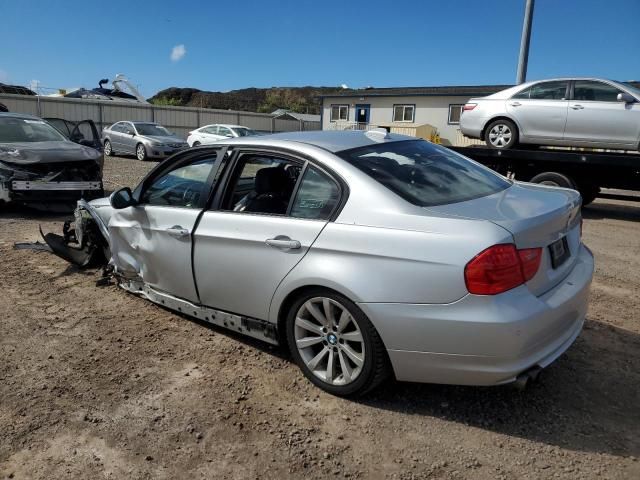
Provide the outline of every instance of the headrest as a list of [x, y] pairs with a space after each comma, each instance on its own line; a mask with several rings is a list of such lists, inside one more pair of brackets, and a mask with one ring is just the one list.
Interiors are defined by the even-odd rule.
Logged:
[[258, 171], [255, 178], [255, 185], [254, 187], [255, 191], [258, 195], [268, 193], [285, 191], [287, 188], [287, 184], [288, 178], [286, 173], [282, 167], [269, 167], [267, 168], [263, 168]]

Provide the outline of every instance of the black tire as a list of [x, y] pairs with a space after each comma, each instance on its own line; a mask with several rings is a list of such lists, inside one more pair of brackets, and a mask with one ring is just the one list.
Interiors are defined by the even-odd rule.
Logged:
[[142, 143], [138, 143], [136, 146], [135, 154], [136, 158], [140, 161], [145, 161], [148, 159], [148, 155], [146, 149], [146, 148]]
[[105, 140], [104, 145], [104, 152], [105, 156], [114, 156], [115, 154], [113, 150], [112, 146], [109, 140]]
[[[374, 326], [358, 306], [342, 295], [326, 289], [318, 288], [306, 292], [293, 302], [286, 316], [286, 334], [288, 346], [294, 360], [304, 374], [314, 385], [331, 394], [344, 397], [355, 397], [363, 395], [380, 385], [391, 373], [391, 368], [385, 347]], [[303, 359], [297, 347], [295, 337], [295, 322], [296, 316], [301, 307], [309, 300], [318, 297], [329, 298], [339, 303], [347, 309], [360, 330], [364, 345], [364, 361], [360, 372], [356, 379], [345, 385], [333, 385], [321, 379], [310, 370]]]
[[196, 147], [201, 145], [202, 144], [198, 141], [195, 141], [192, 145], [192, 147]]
[[596, 199], [600, 192], [600, 187], [591, 183], [578, 181], [577, 188], [580, 193], [582, 197], [582, 206], [588, 205]]
[[518, 143], [518, 130], [516, 125], [512, 121], [505, 119], [499, 119], [491, 122], [486, 128], [484, 134], [484, 140], [489, 148], [504, 150], [514, 148]]
[[553, 186], [567, 188], [577, 190], [575, 182], [569, 177], [561, 173], [553, 172], [545, 172], [537, 175], [533, 177], [530, 181], [532, 183], [536, 183]]

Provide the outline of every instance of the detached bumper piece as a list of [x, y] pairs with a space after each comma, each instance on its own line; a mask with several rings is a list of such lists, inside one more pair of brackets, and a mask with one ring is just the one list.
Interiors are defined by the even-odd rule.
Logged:
[[11, 189], [14, 191], [83, 191], [102, 190], [102, 183], [98, 181], [54, 182], [24, 181], [11, 181]]

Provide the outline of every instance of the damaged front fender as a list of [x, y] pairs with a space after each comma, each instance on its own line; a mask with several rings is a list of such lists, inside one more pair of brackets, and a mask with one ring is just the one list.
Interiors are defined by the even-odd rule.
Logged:
[[55, 254], [61, 258], [82, 268], [104, 265], [108, 264], [111, 258], [110, 238], [107, 226], [94, 207], [85, 200], [79, 200], [74, 213], [74, 219], [64, 222], [62, 235], [51, 233], [44, 234], [40, 227], [40, 232], [44, 240]]

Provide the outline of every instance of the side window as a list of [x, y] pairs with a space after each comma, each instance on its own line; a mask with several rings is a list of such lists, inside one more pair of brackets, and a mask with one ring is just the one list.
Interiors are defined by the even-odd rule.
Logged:
[[282, 215], [286, 214], [291, 196], [302, 167], [296, 162], [274, 156], [255, 154], [246, 154], [240, 158], [223, 206], [223, 210], [231, 210], [237, 212], [246, 212]]
[[207, 180], [216, 161], [216, 155], [198, 159], [189, 164], [180, 166], [169, 172], [157, 178], [144, 190], [140, 203], [148, 205], [181, 207], [188, 208], [202, 208], [206, 201], [209, 191]]
[[617, 95], [622, 91], [612, 86], [600, 82], [576, 80], [574, 84], [574, 93], [573, 100], [589, 101], [616, 102], [617, 100]]
[[305, 172], [291, 209], [291, 216], [294, 217], [310, 219], [328, 219], [331, 213], [336, 206], [339, 200], [339, 189], [336, 183], [313, 166], [309, 166]]
[[135, 131], [131, 123], [123, 122], [121, 124], [121, 132], [129, 135], [135, 133]]
[[530, 97], [531, 88], [527, 88], [517, 93], [510, 98], [514, 99], [529, 99]]
[[218, 135], [225, 136], [231, 136], [231, 131], [226, 127], [218, 127]]
[[568, 81], [553, 81], [551, 82], [544, 82], [531, 86], [529, 99], [554, 100], [563, 100], [567, 99], [566, 92]]
[[116, 132], [118, 133], [122, 133], [123, 131], [123, 125], [120, 121], [119, 123], [114, 124], [111, 129], [111, 130]]
[[217, 134], [218, 130], [218, 127], [216, 126], [212, 126], [204, 129], [203, 130], [204, 133], [211, 134]]

